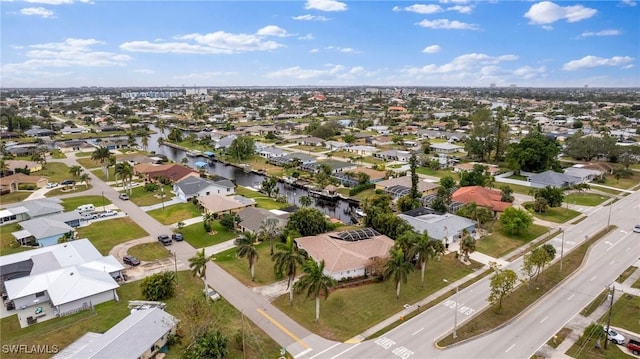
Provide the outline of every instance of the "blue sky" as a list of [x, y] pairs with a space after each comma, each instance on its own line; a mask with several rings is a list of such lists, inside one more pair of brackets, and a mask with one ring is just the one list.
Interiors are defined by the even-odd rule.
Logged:
[[415, 86], [505, 86], [516, 84], [520, 87], [640, 87], [640, 5], [637, 0], [585, 1], [479, 1], [457, 0], [425, 1], [353, 1], [319, 0], [297, 1], [166, 1], [0, 0], [1, 28], [0, 83], [2, 87], [136, 86], [317, 86], [348, 85]]

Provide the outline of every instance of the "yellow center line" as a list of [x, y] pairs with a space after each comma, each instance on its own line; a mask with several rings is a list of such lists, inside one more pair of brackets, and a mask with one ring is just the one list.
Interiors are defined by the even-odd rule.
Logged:
[[257, 311], [272, 323], [286, 334], [296, 341], [298, 343], [302, 345], [305, 349], [310, 348], [305, 342], [300, 339], [290, 331], [274, 319], [261, 309], [257, 307]]

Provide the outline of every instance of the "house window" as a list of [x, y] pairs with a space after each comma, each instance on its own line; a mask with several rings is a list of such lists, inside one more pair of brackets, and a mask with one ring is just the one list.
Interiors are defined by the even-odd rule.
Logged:
[[36, 298], [41, 297], [43, 297], [45, 295], [45, 291], [40, 291], [42, 292], [38, 292], [35, 294]]
[[210, 192], [206, 192], [206, 195], [210, 195]]

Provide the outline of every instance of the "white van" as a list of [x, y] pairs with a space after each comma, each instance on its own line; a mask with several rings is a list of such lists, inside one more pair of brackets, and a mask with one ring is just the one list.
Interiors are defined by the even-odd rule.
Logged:
[[77, 212], [82, 213], [95, 211], [95, 206], [92, 204], [85, 204], [87, 205], [82, 205], [77, 207], [76, 210]]

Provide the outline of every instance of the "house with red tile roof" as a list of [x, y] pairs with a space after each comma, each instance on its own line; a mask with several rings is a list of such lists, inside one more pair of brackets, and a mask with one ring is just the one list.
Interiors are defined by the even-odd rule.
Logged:
[[199, 172], [184, 166], [176, 164], [153, 165], [153, 164], [142, 163], [134, 166], [134, 172], [145, 177], [146, 181], [153, 181], [154, 178], [163, 177], [168, 178], [173, 183], [179, 182], [189, 176], [199, 176]]
[[501, 191], [487, 188], [480, 186], [468, 186], [466, 187], [462, 187], [455, 191], [452, 196], [453, 201], [459, 202], [467, 204], [468, 203], [474, 202], [479, 206], [491, 209], [495, 212], [501, 212], [512, 205], [510, 202], [501, 202]]

